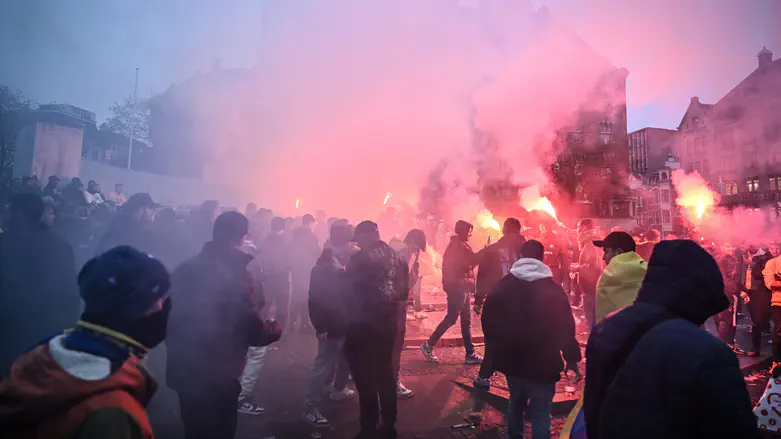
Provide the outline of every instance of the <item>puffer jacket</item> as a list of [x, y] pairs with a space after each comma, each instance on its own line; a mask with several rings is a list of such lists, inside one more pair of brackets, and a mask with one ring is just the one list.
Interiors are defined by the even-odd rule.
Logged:
[[647, 262], [638, 254], [633, 251], [614, 256], [603, 272], [597, 284], [596, 301], [596, 321], [598, 322], [608, 315], [614, 312], [632, 304], [636, 298], [647, 269]]
[[[605, 319], [594, 328], [587, 345], [586, 376], [583, 409], [589, 438], [681, 439], [695, 437], [733, 439], [758, 437], [751, 403], [735, 352], [699, 326], [710, 317], [728, 308], [729, 303], [724, 293], [724, 284], [716, 261], [694, 241], [677, 240], [658, 243], [649, 263], [646, 276], [634, 304]], [[654, 326], [638, 341], [612, 379], [609, 375], [620, 349], [637, 329], [661, 315], [671, 317]]]
[[443, 288], [446, 293], [453, 292], [459, 292], [474, 293], [476, 284], [474, 269], [478, 262], [478, 256], [472, 249], [468, 242], [456, 235], [451, 237], [451, 241], [445, 251], [442, 264]]
[[765, 285], [772, 293], [771, 302], [772, 306], [781, 306], [781, 256], [770, 259], [771, 260], [767, 261], [763, 270], [762, 273]]

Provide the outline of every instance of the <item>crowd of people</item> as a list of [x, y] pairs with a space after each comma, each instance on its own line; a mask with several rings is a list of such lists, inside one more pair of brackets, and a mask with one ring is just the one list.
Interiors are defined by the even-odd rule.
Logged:
[[[144, 409], [154, 394], [154, 381], [140, 362], [153, 348], [166, 341], [165, 383], [178, 394], [186, 438], [234, 438], [239, 414], [260, 415], [265, 411], [251, 399], [268, 347], [286, 332], [301, 331], [318, 339], [302, 409], [302, 420], [316, 428], [330, 425], [318, 408], [325, 396], [336, 402], [359, 397], [361, 438], [396, 437], [397, 400], [414, 395], [399, 379], [407, 318], [421, 318], [421, 257], [430, 245], [424, 228], [412, 228], [384, 241], [376, 222], [328, 218], [324, 212], [287, 219], [250, 203], [243, 214], [210, 200], [187, 212], [156, 204], [149, 194], [138, 193], [126, 198], [120, 184], [105, 198], [97, 183], [73, 180], [61, 191], [55, 177], [41, 190], [33, 178], [9, 187], [0, 237], [1, 279], [0, 330], [6, 337], [0, 349], [0, 425], [6, 437], [135, 438], [154, 437]], [[428, 361], [438, 362], [434, 349], [445, 332], [460, 319], [466, 364], [481, 365], [474, 387], [489, 390], [493, 373], [505, 374], [510, 392], [507, 418], [510, 438], [524, 438], [524, 421], [530, 421], [533, 439], [549, 438], [555, 386], [564, 373], [579, 381], [582, 355], [573, 308], [582, 308], [589, 333], [584, 396], [571, 417], [584, 425], [589, 438], [650, 437], [703, 437], [748, 438], [760, 434], [735, 354], [759, 355], [773, 319], [773, 360], [781, 365], [781, 248], [774, 241], [763, 247], [703, 246], [693, 240], [664, 240], [653, 230], [644, 242], [617, 228], [605, 236], [591, 219], [580, 220], [573, 245], [567, 232], [546, 224], [527, 230], [517, 218], [506, 219], [500, 240], [475, 252], [469, 244], [474, 228], [468, 221], [458, 221], [443, 256], [441, 286], [447, 297], [447, 313], [420, 350]], [[750, 349], [746, 353], [735, 343], [736, 323], [745, 304], [752, 321]], [[473, 314], [480, 317], [485, 337], [484, 358], [477, 354], [470, 331]], [[701, 327], [712, 318], [721, 340], [711, 336]]]

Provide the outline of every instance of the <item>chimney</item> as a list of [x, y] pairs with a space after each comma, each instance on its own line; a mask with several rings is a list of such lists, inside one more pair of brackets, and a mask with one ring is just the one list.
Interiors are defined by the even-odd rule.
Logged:
[[763, 70], [770, 66], [772, 62], [773, 53], [764, 46], [763, 49], [757, 54], [758, 60], [758, 65], [760, 70]]
[[696, 97], [691, 97], [690, 105], [700, 105], [700, 102], [699, 97], [694, 96]]

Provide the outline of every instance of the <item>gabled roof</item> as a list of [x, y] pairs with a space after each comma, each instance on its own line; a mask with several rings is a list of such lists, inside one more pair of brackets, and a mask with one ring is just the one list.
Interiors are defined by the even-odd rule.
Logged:
[[[758, 93], [760, 93], [760, 86], [765, 85], [764, 81], [771, 80], [772, 76], [777, 74], [781, 75], [781, 57], [771, 62], [767, 68], [761, 69], [758, 67], [753, 71], [742, 81], [719, 100], [715, 105], [714, 116], [718, 118], [725, 117], [724, 112], [741, 97], [741, 91], [751, 87], [756, 88]], [[773, 54], [766, 49], [762, 49], [769, 53]]]
[[[712, 111], [715, 105], [713, 104], [704, 104], [699, 102], [697, 97], [697, 105], [701, 108], [703, 113], [706, 117], [710, 117]], [[684, 122], [687, 118], [692, 107], [696, 103], [693, 97], [688, 107], [677, 127], [678, 130], [680, 130]]]

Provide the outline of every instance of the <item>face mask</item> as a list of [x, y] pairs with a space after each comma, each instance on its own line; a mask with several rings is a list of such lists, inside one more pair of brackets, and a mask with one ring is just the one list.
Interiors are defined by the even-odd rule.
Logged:
[[132, 338], [150, 350], [157, 346], [165, 340], [167, 333], [167, 328], [168, 320], [171, 309], [171, 299], [167, 298], [164, 302], [161, 310], [135, 322], [132, 334], [127, 334]]

